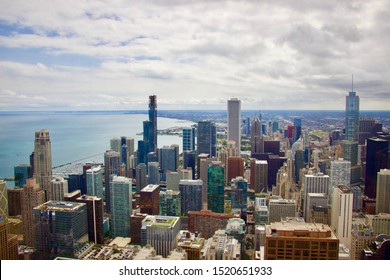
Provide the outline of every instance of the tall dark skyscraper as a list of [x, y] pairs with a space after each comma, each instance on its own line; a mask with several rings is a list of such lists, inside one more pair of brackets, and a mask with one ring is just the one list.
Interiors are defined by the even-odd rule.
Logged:
[[365, 190], [365, 194], [370, 198], [376, 198], [377, 178], [377, 173], [382, 169], [388, 168], [389, 166], [388, 160], [389, 156], [389, 142], [386, 140], [378, 138], [368, 138], [367, 141], [366, 166]]
[[151, 122], [152, 129], [149, 131], [152, 132], [149, 136], [149, 143], [151, 150], [147, 151], [150, 152], [157, 152], [157, 99], [156, 95], [153, 95], [149, 96], [149, 122]]
[[199, 121], [198, 124], [197, 139], [198, 151], [198, 155], [204, 153], [209, 155], [209, 157], [215, 157], [216, 155], [216, 144], [217, 140], [216, 133], [216, 128], [215, 124], [209, 121]]
[[351, 141], [358, 141], [359, 139], [359, 99], [360, 101], [359, 96], [356, 95], [356, 92], [351, 91], [347, 97], [346, 95], [346, 107], [345, 128], [345, 132], [346, 136], [345, 139]]

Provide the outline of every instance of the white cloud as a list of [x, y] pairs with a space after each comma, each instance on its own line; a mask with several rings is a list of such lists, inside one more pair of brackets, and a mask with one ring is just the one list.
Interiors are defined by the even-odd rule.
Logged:
[[[390, 104], [376, 93], [389, 93], [390, 83], [385, 77], [390, 76], [389, 56], [387, 48], [390, 42], [389, 2], [385, 0], [368, 1], [308, 1], [175, 1], [109, 1], [74, 1], [71, 5], [62, 1], [4, 1], [0, 13], [0, 23], [13, 29], [10, 35], [0, 35], [0, 45], [5, 51], [0, 56], [0, 83], [4, 89], [2, 96], [8, 90], [32, 98], [38, 107], [60, 106], [65, 107], [84, 106], [91, 109], [130, 108], [145, 104], [150, 93], [157, 94], [161, 106], [176, 105], [201, 108], [205, 103], [217, 108], [225, 108], [227, 99], [234, 95], [243, 100], [243, 108], [313, 108], [344, 109], [344, 97], [350, 88], [350, 74], [355, 73], [356, 89], [361, 98], [361, 109], [388, 109]], [[18, 105], [10, 98], [0, 104], [1, 108], [29, 106], [28, 102]], [[32, 56], [27, 60], [12, 54], [18, 51], [25, 54], [33, 51], [40, 54], [36, 59]], [[339, 96], [340, 102], [327, 102], [323, 96]], [[84, 63], [82, 57], [97, 61], [92, 65]], [[65, 56], [73, 62], [68, 64], [60, 60]], [[14, 50], [7, 56], [6, 49]], [[370, 101], [365, 103], [366, 96]]]

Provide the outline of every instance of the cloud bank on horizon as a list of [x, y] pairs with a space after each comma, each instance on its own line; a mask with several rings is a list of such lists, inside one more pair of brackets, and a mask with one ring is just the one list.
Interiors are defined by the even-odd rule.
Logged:
[[148, 95], [157, 94], [158, 109], [226, 109], [226, 100], [235, 97], [242, 99], [242, 109], [325, 109], [344, 110], [345, 97], [351, 89], [351, 74], [354, 74], [354, 89], [360, 97], [360, 107], [364, 110], [388, 110], [390, 106], [390, 20], [390, 2], [386, 0], [321, 1], [317, 0], [290, 1], [286, 0], [260, 1], [83, 1], [40, 1], [0, 0], [0, 110], [58, 110], [147, 109]]

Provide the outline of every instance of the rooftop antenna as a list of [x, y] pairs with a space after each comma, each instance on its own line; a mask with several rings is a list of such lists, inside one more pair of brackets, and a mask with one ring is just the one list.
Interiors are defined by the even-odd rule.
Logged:
[[352, 93], [353, 91], [353, 73], [352, 75]]

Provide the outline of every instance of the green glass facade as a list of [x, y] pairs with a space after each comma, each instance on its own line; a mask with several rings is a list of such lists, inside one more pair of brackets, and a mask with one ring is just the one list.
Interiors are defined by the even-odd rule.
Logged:
[[208, 197], [208, 209], [216, 213], [224, 213], [224, 177], [225, 179], [224, 170], [224, 166], [218, 162], [214, 162], [208, 166], [208, 192], [207, 190]]

